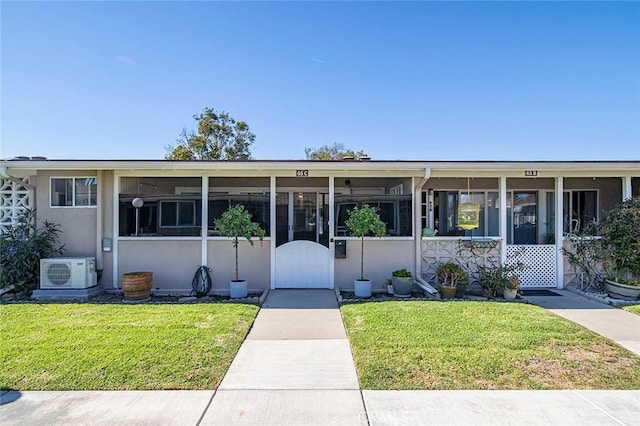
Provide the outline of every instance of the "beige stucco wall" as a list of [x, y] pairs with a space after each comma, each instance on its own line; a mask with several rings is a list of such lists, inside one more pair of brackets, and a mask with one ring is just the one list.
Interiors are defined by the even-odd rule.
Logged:
[[65, 245], [64, 257], [96, 257], [96, 207], [50, 207], [50, 177], [97, 177], [96, 171], [39, 171], [37, 175], [36, 204], [36, 213], [38, 222], [46, 220], [60, 225], [61, 233], [61, 240]]
[[[365, 239], [364, 254], [364, 277], [372, 280], [373, 289], [382, 289], [387, 279], [390, 279], [393, 270], [406, 268], [415, 274], [415, 242], [411, 240], [394, 240], [384, 239]], [[361, 240], [347, 240], [347, 257], [343, 259], [335, 259], [335, 266], [334, 283], [337, 288], [344, 289], [353, 289], [353, 280], [360, 278]]]
[[442, 178], [436, 177], [428, 180], [423, 189], [446, 190], [466, 190], [468, 187], [472, 190], [493, 190], [498, 191], [499, 181], [497, 178]]
[[555, 179], [551, 178], [507, 178], [507, 190], [554, 190], [555, 186]]
[[[270, 288], [270, 240], [265, 240], [262, 244], [258, 241], [254, 241], [253, 247], [246, 241], [240, 241], [238, 247], [239, 269], [239, 279], [247, 279], [249, 291]], [[226, 239], [208, 240], [208, 267], [212, 268], [213, 288], [214, 292], [228, 292], [229, 288], [228, 282], [235, 279], [235, 251], [231, 241]]]
[[201, 241], [149, 240], [139, 239], [137, 240], [120, 240], [118, 247], [118, 275], [129, 272], [148, 271], [153, 272], [153, 286], [152, 291], [156, 294], [187, 294], [191, 292], [191, 282], [194, 275], [201, 262]]

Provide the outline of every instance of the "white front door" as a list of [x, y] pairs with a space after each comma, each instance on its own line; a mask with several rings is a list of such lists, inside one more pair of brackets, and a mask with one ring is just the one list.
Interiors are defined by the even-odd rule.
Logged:
[[331, 260], [328, 245], [329, 240], [328, 229], [328, 193], [296, 191], [278, 192], [276, 198], [276, 219], [275, 288], [332, 288], [333, 284], [329, 273]]

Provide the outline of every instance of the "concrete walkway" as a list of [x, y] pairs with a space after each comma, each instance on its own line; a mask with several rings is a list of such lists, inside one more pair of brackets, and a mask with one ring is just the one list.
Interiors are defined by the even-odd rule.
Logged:
[[552, 290], [562, 296], [526, 296], [532, 303], [547, 309], [556, 314], [579, 324], [615, 342], [640, 356], [640, 316], [635, 314], [594, 301], [565, 290]]
[[[551, 425], [638, 425], [640, 417], [640, 391], [360, 391], [349, 345], [334, 293], [320, 290], [278, 290], [270, 293], [251, 330], [217, 391], [121, 391], [53, 392], [3, 392], [1, 397], [0, 424], [5, 425], [332, 425]], [[637, 347], [640, 326], [636, 326], [637, 317], [566, 292], [559, 292], [563, 297], [529, 297], [531, 301], [596, 331], [628, 347]], [[614, 332], [611, 328], [627, 322], [632, 326]]]
[[207, 413], [203, 418], [202, 424], [233, 424], [241, 421], [250, 424], [321, 424], [357, 424], [364, 411], [364, 407], [349, 343], [338, 307], [335, 292], [331, 290], [275, 290], [270, 292], [249, 334], [231, 365], [218, 390]]

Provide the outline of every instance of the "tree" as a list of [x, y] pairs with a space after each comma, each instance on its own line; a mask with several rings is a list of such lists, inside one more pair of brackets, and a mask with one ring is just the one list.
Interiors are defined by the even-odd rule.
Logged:
[[340, 160], [347, 156], [351, 156], [355, 159], [359, 159], [367, 154], [361, 150], [357, 152], [345, 148], [344, 144], [335, 142], [331, 146], [327, 144], [324, 145], [319, 148], [306, 148], [305, 151], [306, 158], [310, 160], [319, 160], [323, 161], [334, 160]]
[[386, 232], [386, 225], [381, 219], [375, 208], [365, 204], [359, 209], [357, 206], [349, 211], [349, 216], [345, 223], [347, 227], [351, 232], [351, 236], [353, 236], [361, 239], [361, 275], [360, 280], [364, 280], [364, 237], [368, 235], [372, 234], [379, 238], [383, 237]]
[[184, 127], [177, 141], [177, 146], [167, 146], [166, 159], [175, 160], [246, 160], [251, 158], [250, 147], [255, 140], [255, 135], [251, 132], [247, 123], [243, 121], [237, 121], [226, 112], [217, 112], [211, 108], [206, 108], [202, 114], [192, 116], [198, 122], [197, 133]]
[[252, 217], [243, 204], [237, 204], [223, 213], [222, 216], [214, 221], [216, 227], [221, 234], [232, 238], [232, 243], [235, 250], [235, 281], [238, 281], [238, 246], [240, 238], [245, 238], [253, 247], [253, 242], [252, 237], [256, 237], [262, 242], [266, 233], [257, 222], [252, 222]]

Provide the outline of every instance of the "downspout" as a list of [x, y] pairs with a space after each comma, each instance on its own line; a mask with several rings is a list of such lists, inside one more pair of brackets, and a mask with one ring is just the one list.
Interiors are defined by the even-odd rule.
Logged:
[[36, 188], [33, 184], [26, 183], [19, 179], [9, 174], [8, 170], [5, 166], [1, 166], [3, 167], [0, 167], [0, 176], [13, 182], [17, 184], [25, 187], [31, 191], [34, 192]]
[[414, 224], [415, 246], [415, 264], [414, 283], [427, 292], [433, 295], [437, 294], [439, 292], [422, 278], [422, 273], [421, 269], [422, 265], [422, 247], [421, 216], [419, 213], [421, 210], [421, 195], [422, 189], [431, 176], [431, 169], [426, 167], [424, 175], [414, 187], [414, 210]]

